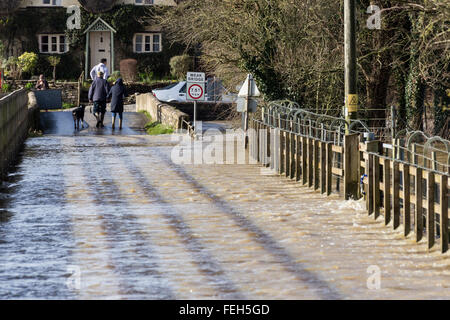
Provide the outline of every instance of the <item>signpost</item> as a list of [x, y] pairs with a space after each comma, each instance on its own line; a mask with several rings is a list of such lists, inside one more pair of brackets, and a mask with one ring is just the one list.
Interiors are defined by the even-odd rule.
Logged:
[[186, 97], [187, 101], [194, 101], [194, 134], [196, 133], [197, 103], [197, 101], [205, 101], [205, 73], [199, 72], [188, 72], [187, 75], [186, 93]]
[[247, 139], [248, 121], [248, 113], [256, 112], [257, 108], [257, 101], [253, 98], [260, 97], [260, 92], [251, 74], [248, 74], [247, 77], [238, 94], [237, 105], [237, 111], [242, 112], [243, 122], [243, 127], [245, 134], [245, 147], [247, 147], [248, 137]]

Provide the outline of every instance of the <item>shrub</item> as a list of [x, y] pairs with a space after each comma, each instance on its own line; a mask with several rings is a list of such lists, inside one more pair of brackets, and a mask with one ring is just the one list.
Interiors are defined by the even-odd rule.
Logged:
[[33, 83], [29, 82], [25, 85], [26, 90], [27, 89], [30, 90], [34, 88], [34, 87]]
[[6, 93], [11, 91], [11, 85], [7, 83], [4, 83], [2, 86], [2, 92]]
[[56, 69], [57, 65], [61, 62], [61, 57], [57, 56], [49, 56], [47, 59], [52, 67], [53, 67], [53, 74], [52, 72], [53, 78], [53, 83], [56, 83]]
[[170, 59], [170, 62], [171, 74], [175, 77], [180, 80], [184, 79], [184, 78], [191, 67], [193, 61], [191, 56], [185, 55], [181, 55], [179, 56], [175, 56]]
[[26, 52], [19, 56], [17, 64], [18, 64], [19, 69], [23, 72], [32, 73], [36, 66], [38, 61], [38, 57], [36, 53], [32, 52]]
[[127, 82], [132, 82], [136, 81], [137, 75], [137, 60], [135, 59], [125, 59], [120, 61], [120, 73], [122, 76], [124, 81]]
[[118, 79], [122, 76], [121, 75], [119, 71], [115, 71], [108, 77], [107, 81], [111, 83], [113, 83]]
[[64, 102], [62, 106], [62, 109], [70, 109], [75, 107], [75, 105], [71, 103]]

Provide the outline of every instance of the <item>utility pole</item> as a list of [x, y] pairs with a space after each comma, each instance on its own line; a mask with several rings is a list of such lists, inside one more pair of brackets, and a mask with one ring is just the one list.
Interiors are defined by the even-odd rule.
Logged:
[[[347, 123], [350, 123], [350, 119], [357, 119], [358, 105], [357, 83], [356, 56], [356, 0], [344, 0], [344, 39], [345, 61], [345, 105], [344, 113]], [[349, 129], [347, 124], [346, 131], [347, 135]]]

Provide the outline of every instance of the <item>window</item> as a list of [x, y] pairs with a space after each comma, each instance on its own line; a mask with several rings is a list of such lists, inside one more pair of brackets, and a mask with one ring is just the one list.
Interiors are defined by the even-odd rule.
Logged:
[[42, 0], [42, 4], [46, 6], [61, 6], [61, 0]]
[[153, 4], [153, 0], [135, 0], [135, 4], [140, 5], [149, 5]]
[[64, 53], [69, 51], [68, 49], [68, 45], [66, 42], [66, 38], [64, 34], [48, 34], [44, 35], [39, 35], [39, 44], [40, 52], [43, 53], [60, 53], [58, 54]]
[[134, 41], [134, 50], [136, 53], [140, 53], [159, 52], [162, 50], [161, 47], [161, 34], [152, 34], [148, 33], [146, 34], [135, 34]]

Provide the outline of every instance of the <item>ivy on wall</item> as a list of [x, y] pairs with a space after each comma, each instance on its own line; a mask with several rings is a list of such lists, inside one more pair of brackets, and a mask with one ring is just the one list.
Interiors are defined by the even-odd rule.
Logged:
[[[66, 23], [68, 16], [65, 8], [30, 8], [22, 9], [7, 17], [0, 18], [0, 41], [7, 44], [4, 52], [8, 53], [14, 39], [19, 39], [23, 51], [39, 52], [37, 33], [65, 33], [70, 45], [69, 53], [61, 54], [61, 61], [57, 69], [57, 79], [77, 79], [84, 68], [85, 31], [99, 16], [117, 31], [115, 35], [115, 49], [121, 57], [134, 58], [139, 61], [138, 68], [140, 72], [152, 71], [155, 75], [164, 76], [170, 73], [169, 59], [173, 56], [182, 53], [184, 48], [180, 45], [170, 45], [163, 35], [162, 40], [163, 53], [147, 53], [137, 54], [133, 52], [133, 33], [145, 31], [145, 27], [152, 24], [152, 17], [156, 10], [162, 9], [150, 6], [120, 5], [105, 13], [93, 14], [80, 7], [81, 15], [81, 30], [67, 30]], [[50, 76], [53, 68], [48, 63], [47, 54], [39, 54], [35, 73]]]

